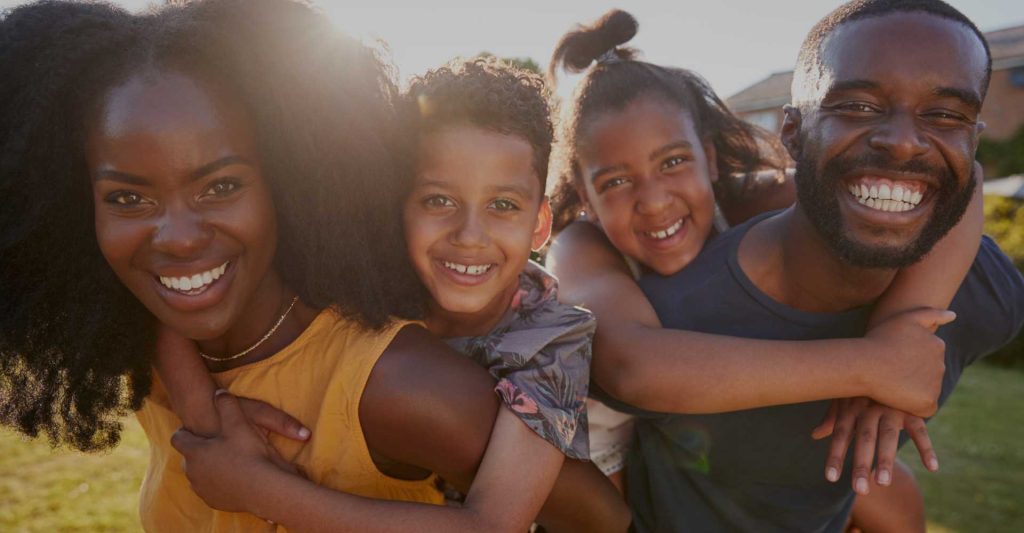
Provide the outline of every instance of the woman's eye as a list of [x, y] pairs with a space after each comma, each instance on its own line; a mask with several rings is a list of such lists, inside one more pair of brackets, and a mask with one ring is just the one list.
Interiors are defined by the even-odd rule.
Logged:
[[625, 178], [618, 177], [614, 178], [611, 178], [601, 183], [598, 189], [598, 192], [604, 192], [613, 188], [626, 184], [629, 181]]
[[441, 195], [432, 195], [425, 198], [422, 203], [427, 208], [439, 209], [453, 207], [455, 206], [454, 201], [449, 197]]
[[518, 210], [519, 206], [513, 201], [509, 199], [500, 198], [493, 201], [491, 205], [495, 210], [500, 211], [511, 211]]
[[140, 194], [129, 191], [116, 191], [109, 194], [105, 197], [105, 202], [122, 207], [132, 207], [144, 204], [148, 201]]
[[204, 192], [202, 196], [207, 197], [213, 196], [214, 197], [223, 197], [229, 195], [238, 189], [240, 185], [238, 182], [232, 179], [221, 179], [211, 184]]

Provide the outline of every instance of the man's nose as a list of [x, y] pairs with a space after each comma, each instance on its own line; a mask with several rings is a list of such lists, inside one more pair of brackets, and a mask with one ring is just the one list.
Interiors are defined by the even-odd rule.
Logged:
[[925, 154], [931, 147], [925, 135], [920, 131], [916, 122], [916, 117], [910, 112], [895, 112], [882, 124], [875, 129], [869, 138], [869, 144], [872, 148], [885, 151], [896, 161], [908, 161]]

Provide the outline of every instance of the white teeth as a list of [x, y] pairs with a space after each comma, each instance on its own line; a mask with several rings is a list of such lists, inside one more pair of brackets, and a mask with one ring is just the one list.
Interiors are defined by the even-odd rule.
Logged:
[[876, 186], [870, 186], [869, 191], [870, 197], [875, 198], [879, 198], [879, 194], [878, 187]]
[[904, 201], [904, 189], [898, 185], [893, 188], [892, 195], [892, 199], [899, 201]]
[[860, 196], [864, 198], [869, 198], [870, 196], [870, 191], [866, 185], [862, 184], [861, 183], [860, 190]]
[[913, 210], [923, 199], [923, 192], [912, 191], [902, 185], [895, 185], [881, 184], [869, 187], [863, 183], [859, 185], [853, 184], [848, 186], [850, 192], [860, 204], [879, 210], [889, 212], [901, 212]]
[[921, 192], [914, 192], [911, 199], [911, 203], [915, 205], [919, 204], [921, 201], [923, 196]]
[[185, 292], [192, 291], [209, 285], [221, 277], [225, 272], [229, 262], [223, 264], [210, 270], [189, 276], [176, 277], [158, 276], [161, 284], [170, 289]]
[[443, 261], [443, 265], [447, 268], [462, 274], [474, 275], [475, 276], [482, 275], [488, 271], [492, 266], [491, 264], [477, 265], [467, 265], [445, 261]]
[[885, 184], [881, 184], [879, 188], [879, 195], [878, 197], [884, 200], [888, 200], [892, 198], [891, 194], [891, 190], [889, 186]]
[[654, 232], [644, 232], [644, 234], [650, 237], [658, 239], [664, 239], [671, 236], [675, 234], [682, 228], [684, 222], [683, 218], [679, 220], [666, 229]]

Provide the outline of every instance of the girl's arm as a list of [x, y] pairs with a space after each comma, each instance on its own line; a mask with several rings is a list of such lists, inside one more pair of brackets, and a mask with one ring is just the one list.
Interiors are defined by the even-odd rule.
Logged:
[[816, 341], [767, 341], [661, 328], [656, 314], [619, 255], [596, 227], [583, 221], [572, 224], [557, 237], [548, 254], [547, 264], [560, 279], [560, 295], [564, 301], [585, 306], [597, 316], [599, 326], [594, 341], [593, 378], [609, 395], [641, 408], [660, 412], [711, 413], [852, 396], [868, 396], [912, 413], [927, 416], [933, 413], [942, 375], [942, 345], [926, 328], [951, 319], [948, 314], [925, 310], [882, 325], [872, 339], [836, 339]]
[[[491, 377], [473, 362], [454, 353], [420, 328], [405, 328], [376, 364], [360, 403], [360, 416], [366, 440], [375, 456], [436, 472], [468, 494], [465, 506], [459, 508], [369, 499], [326, 489], [277, 467], [272, 448], [254, 432], [233, 406], [233, 397], [223, 393], [216, 399], [223, 426], [220, 436], [208, 440], [180, 430], [172, 442], [187, 459], [187, 472], [195, 490], [211, 505], [229, 511], [247, 511], [295, 529], [318, 531], [410, 530], [525, 531], [536, 517], [558, 475], [565, 456], [531, 430], [507, 409], [499, 409]], [[628, 511], [609, 519], [608, 512], [573, 519], [577, 502], [567, 501], [564, 509], [557, 509], [542, 523], [563, 524], [572, 530], [624, 531], [629, 523]], [[577, 501], [593, 491], [579, 490]]]
[[974, 192], [970, 203], [961, 221], [944, 237], [932, 249], [921, 261], [900, 271], [893, 283], [879, 301], [871, 316], [870, 325], [874, 326], [903, 311], [919, 307], [947, 308], [962, 283], [976, 256], [980, 245], [984, 221], [983, 198], [983, 172], [979, 163], [975, 162], [973, 176], [975, 180]]

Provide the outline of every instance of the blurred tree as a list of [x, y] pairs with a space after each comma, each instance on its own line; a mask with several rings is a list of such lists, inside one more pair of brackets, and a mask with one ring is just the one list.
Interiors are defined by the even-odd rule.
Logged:
[[979, 143], [977, 158], [984, 167], [988, 177], [995, 178], [1024, 173], [1024, 126], [1021, 126], [1012, 136], [1006, 139], [999, 141], [982, 138]]
[[[518, 58], [514, 57], [509, 58], [503, 57], [499, 57], [499, 59], [506, 62], [523, 69], [531, 71], [538, 74], [543, 75], [538, 63], [531, 58], [525, 57]], [[477, 57], [497, 57], [492, 53], [485, 51], [478, 54]]]

